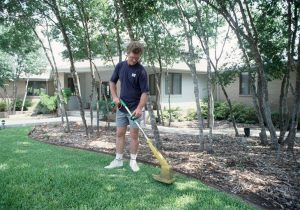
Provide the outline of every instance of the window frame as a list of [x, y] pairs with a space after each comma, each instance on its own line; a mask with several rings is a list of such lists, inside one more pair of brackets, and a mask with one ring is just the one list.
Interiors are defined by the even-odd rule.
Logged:
[[[27, 96], [31, 97], [40, 96], [41, 93], [49, 94], [46, 92], [48, 91], [47, 88], [47, 81], [40, 81], [30, 80], [32, 81], [28, 81], [27, 94]], [[37, 94], [34, 93], [34, 90], [39, 90], [39, 93]], [[29, 92], [32, 87], [33, 93]], [[44, 89], [44, 91], [41, 91], [41, 89]], [[44, 85], [39, 85], [42, 84]]]
[[[241, 72], [239, 76], [239, 95], [242, 96], [249, 96], [251, 95], [250, 82], [250, 73], [248, 72]], [[248, 88], [247, 93], [243, 93], [243, 87], [242, 89], [243, 83], [243, 82], [247, 82], [246, 81], [245, 79], [244, 81], [242, 77], [244, 76], [248, 76], [247, 77]]]
[[[170, 72], [165, 74], [165, 94], [168, 95], [169, 95], [168, 90], [168, 80], [171, 81], [170, 91], [170, 95], [182, 95], [182, 73], [181, 73]], [[175, 92], [174, 85], [174, 79], [176, 75], [179, 75], [180, 76], [179, 93], [173, 93]], [[171, 78], [170, 80], [168, 77], [168, 76]]]

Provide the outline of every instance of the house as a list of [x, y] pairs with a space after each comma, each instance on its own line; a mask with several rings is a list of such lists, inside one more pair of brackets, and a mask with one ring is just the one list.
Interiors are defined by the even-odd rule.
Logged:
[[[168, 80], [170, 83], [170, 103], [172, 108], [178, 107], [182, 110], [195, 109], [195, 102], [193, 78], [189, 69], [185, 63], [181, 62], [182, 63], [176, 63], [171, 67], [167, 69], [163, 67], [163, 72], [161, 76], [161, 91], [160, 100], [162, 108], [169, 108]], [[241, 73], [236, 79], [236, 80], [225, 88], [230, 99], [233, 102], [241, 103], [246, 105], [253, 106], [252, 96], [250, 90], [250, 78], [248, 73]], [[75, 64], [79, 77], [82, 97], [85, 108], [89, 108], [90, 104], [89, 96], [91, 91], [91, 75], [88, 62], [84, 61], [85, 62], [78, 62]], [[106, 95], [109, 99], [110, 95], [109, 86], [109, 81], [113, 71], [114, 67], [96, 59], [95, 63], [102, 81], [102, 86], [98, 82], [97, 84], [100, 91], [102, 87], [102, 93]], [[199, 96], [201, 100], [207, 98], [207, 83], [206, 60], [201, 60], [201, 62], [196, 64], [198, 80], [199, 82]], [[277, 112], [279, 105], [279, 99], [281, 84], [281, 80], [277, 79], [268, 83], [269, 99], [272, 112]], [[59, 78], [64, 87], [68, 87], [72, 89], [73, 85], [68, 63], [65, 67], [60, 66], [58, 70], [59, 72]], [[155, 101], [155, 83], [154, 70], [148, 66], [145, 66], [149, 76], [150, 97], [153, 102]], [[214, 99], [217, 101], [226, 101], [224, 94], [219, 86], [214, 87]], [[291, 108], [294, 98], [290, 91], [288, 98], [288, 103]], [[290, 81], [293, 86], [295, 83], [296, 73], [292, 71]], [[72, 109], [75, 110], [79, 108], [75, 100], [75, 105], [68, 106]], [[156, 66], [156, 72], [160, 71]], [[96, 80], [99, 81], [97, 74], [96, 75]], [[167, 79], [167, 75], [169, 75], [169, 80]]]
[[[168, 69], [164, 68], [161, 79], [161, 94], [160, 99], [162, 107], [168, 107], [169, 96], [167, 82], [170, 81], [170, 102], [172, 107], [179, 107], [183, 110], [195, 107], [194, 86], [192, 81], [193, 81], [190, 71], [185, 63], [177, 63]], [[91, 105], [89, 96], [92, 88], [92, 79], [88, 61], [83, 61], [81, 62], [76, 62], [75, 67], [79, 77], [80, 85], [80, 90], [84, 107], [87, 109]], [[95, 62], [97, 69], [102, 81], [102, 87], [99, 82], [99, 77], [97, 73], [95, 74], [97, 87], [104, 94], [109, 98], [110, 97], [109, 82], [114, 69], [113, 65], [108, 65], [96, 59]], [[70, 71], [69, 64], [65, 62], [65, 64], [58, 66], [59, 78], [62, 88], [69, 88], [74, 90], [73, 80]], [[206, 63], [204, 62], [197, 64], [197, 72], [199, 83], [200, 98], [207, 98], [207, 86]], [[149, 75], [149, 83], [150, 93], [152, 101], [155, 101], [155, 85], [154, 70], [145, 65], [145, 68]], [[76, 98], [72, 98], [68, 107], [72, 110], [78, 110], [79, 106]], [[167, 80], [167, 75], [169, 75], [170, 80]], [[155, 72], [159, 72], [158, 68]]]
[[[195, 102], [193, 78], [188, 67], [185, 63], [176, 63], [168, 69], [164, 68], [161, 77], [161, 91], [160, 100], [162, 107], [168, 108], [170, 99], [170, 103], [172, 108], [178, 107], [182, 110], [195, 109]], [[27, 99], [31, 101], [35, 104], [39, 101], [39, 93], [43, 92], [49, 95], [54, 95], [54, 85], [53, 78], [50, 74], [50, 70], [40, 75], [30, 75], [29, 80], [27, 94]], [[246, 73], [241, 73], [235, 81], [226, 87], [227, 93], [231, 101], [241, 103], [252, 106], [253, 105], [249, 82], [249, 75]], [[75, 62], [75, 67], [79, 77], [81, 94], [84, 108], [88, 110], [91, 105], [90, 96], [92, 85], [91, 75], [88, 61]], [[110, 99], [109, 81], [114, 69], [113, 65], [104, 62], [97, 58], [94, 62], [97, 68], [96, 79], [96, 84], [97, 90], [101, 92], [101, 99], [104, 99], [104, 94]], [[199, 95], [200, 99], [207, 98], [207, 82], [206, 61], [204, 59], [196, 65], [199, 84]], [[58, 66], [59, 81], [60, 81], [62, 88], [69, 88], [74, 91], [74, 86], [70, 71], [69, 62], [65, 61]], [[278, 111], [280, 90], [281, 84], [281, 80], [275, 80], [269, 83], [269, 99], [272, 111]], [[155, 101], [155, 83], [154, 72], [152, 68], [145, 66], [149, 76], [150, 97], [153, 102]], [[18, 93], [18, 98], [23, 99], [27, 78], [22, 76], [17, 83]], [[214, 90], [215, 100], [224, 101], [226, 100], [220, 86], [216, 86]], [[76, 96], [72, 96], [68, 104], [69, 110], [79, 110], [79, 105]], [[12, 83], [7, 83], [6, 88], [10, 98], [12, 95]], [[291, 83], [295, 85], [295, 72], [291, 72]], [[290, 107], [293, 103], [293, 97], [291, 92], [288, 97]], [[5, 96], [3, 89], [0, 89], [0, 96]], [[170, 83], [170, 97], [168, 93], [168, 80]], [[99, 76], [103, 84], [100, 84]], [[159, 72], [158, 67], [155, 72]]]
[[[250, 87], [250, 80], [249, 73], [245, 72], [244, 73], [240, 73], [239, 77], [232, 83], [225, 88], [229, 97], [231, 101], [251, 106], [253, 106], [253, 102]], [[268, 82], [269, 100], [272, 113], [273, 112], [278, 112], [279, 106], [279, 100], [281, 88], [281, 84], [282, 80], [278, 79]], [[216, 100], [222, 101], [226, 101], [226, 99], [220, 86], [217, 86], [216, 89], [215, 93], [216, 97]], [[294, 101], [294, 97], [289, 89], [288, 99], [287, 97], [288, 104], [290, 108], [293, 106]], [[290, 73], [290, 83], [294, 86], [295, 86], [296, 78], [296, 73], [295, 71]]]
[[[20, 77], [16, 83], [17, 89], [17, 98], [23, 100], [25, 93], [26, 85], [28, 79], [28, 87], [26, 92], [27, 94], [26, 99], [32, 102], [33, 106], [29, 109], [33, 110], [35, 106], [38, 102], [40, 99], [39, 94], [44, 93], [50, 95], [54, 95], [54, 86], [53, 79], [51, 75], [51, 71], [47, 70], [46, 69], [43, 73], [36, 75], [20, 75]], [[10, 100], [13, 96], [13, 83], [14, 82], [10, 81], [4, 85], [5, 89], [1, 88], [0, 89], [0, 97], [3, 99], [7, 98], [7, 95]]]

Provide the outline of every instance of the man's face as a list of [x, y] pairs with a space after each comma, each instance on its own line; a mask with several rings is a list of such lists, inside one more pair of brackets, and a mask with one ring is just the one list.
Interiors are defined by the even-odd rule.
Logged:
[[130, 52], [127, 56], [127, 61], [129, 65], [135, 65], [139, 60], [141, 55], [140, 54], [136, 54], [132, 52]]

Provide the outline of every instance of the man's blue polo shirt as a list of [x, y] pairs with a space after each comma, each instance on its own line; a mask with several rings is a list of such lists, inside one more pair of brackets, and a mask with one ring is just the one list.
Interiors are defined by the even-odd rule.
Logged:
[[[127, 105], [130, 110], [130, 111], [134, 111], [137, 107], [140, 101], [140, 98], [143, 92], [144, 93], [149, 92], [147, 73], [143, 66], [139, 63], [138, 63], [134, 65], [128, 65], [127, 61], [124, 61], [117, 64], [110, 81], [115, 83], [116, 85], [119, 79], [121, 83], [120, 96], [120, 97]], [[125, 112], [127, 111], [123, 108], [122, 107], [121, 111]]]

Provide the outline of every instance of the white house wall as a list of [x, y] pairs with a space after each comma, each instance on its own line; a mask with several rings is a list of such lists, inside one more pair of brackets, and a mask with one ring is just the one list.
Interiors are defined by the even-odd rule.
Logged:
[[[193, 79], [190, 73], [183, 73], [182, 76], [182, 94], [180, 95], [171, 95], [170, 97], [171, 107], [176, 108], [176, 107], [180, 107], [180, 109], [185, 110], [192, 108], [192, 109], [196, 109], [195, 100]], [[207, 98], [207, 76], [204, 74], [198, 74], [199, 88], [199, 95], [200, 99]], [[162, 77], [162, 91], [161, 102], [162, 108], [168, 108], [168, 103], [169, 97], [167, 93], [165, 91], [165, 74], [163, 74]]]
[[[82, 99], [85, 103], [86, 106], [91, 103], [90, 100], [90, 96], [92, 88], [92, 77], [90, 72], [86, 72], [88, 73], [80, 73], [79, 75], [81, 87]], [[104, 71], [100, 73], [102, 75], [100, 75], [102, 82], [109, 81], [112, 74], [112, 71]], [[95, 75], [96, 79], [96, 81], [99, 81], [99, 79], [98, 75]], [[94, 91], [94, 101], [96, 98], [96, 94]]]
[[[227, 92], [228, 96], [232, 102], [241, 103], [246, 105], [253, 106], [253, 102], [252, 97], [251, 95], [245, 96], [239, 94], [239, 90], [240, 82], [238, 77], [234, 82], [227, 86], [225, 88]], [[269, 100], [272, 111], [274, 112], [278, 111], [279, 105], [279, 100], [281, 84], [281, 80], [275, 80], [268, 82], [268, 84]], [[217, 100], [223, 101], [227, 101], [222, 91], [220, 86], [218, 86], [217, 91]], [[291, 109], [294, 101], [294, 96], [292, 95], [290, 90], [289, 89], [288, 99], [288, 103]], [[295, 72], [291, 72], [290, 81], [293, 87], [295, 87], [295, 80], [296, 76]]]

